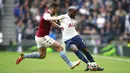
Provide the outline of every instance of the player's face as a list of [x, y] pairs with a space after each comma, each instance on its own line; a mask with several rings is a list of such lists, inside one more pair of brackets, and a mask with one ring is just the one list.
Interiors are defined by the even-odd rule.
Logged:
[[57, 13], [57, 8], [53, 8], [52, 15], [55, 15], [56, 11]]
[[76, 16], [75, 15], [77, 14], [77, 10], [72, 10], [72, 15]]
[[72, 10], [69, 12], [71, 17], [74, 18], [76, 16], [77, 12], [77, 10]]

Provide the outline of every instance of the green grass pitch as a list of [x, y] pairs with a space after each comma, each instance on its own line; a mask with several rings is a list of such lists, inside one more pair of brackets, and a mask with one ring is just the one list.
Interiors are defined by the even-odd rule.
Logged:
[[[99, 65], [105, 68], [105, 70], [103, 71], [99, 71], [93, 72], [95, 71], [89, 71], [85, 72], [84, 69], [86, 68], [86, 64], [82, 62], [81, 63], [79, 66], [72, 70], [70, 69], [69, 68], [61, 58], [60, 59], [59, 53], [55, 52], [56, 53], [47, 53], [47, 57], [46, 58], [41, 60], [37, 59], [26, 59], [24, 60], [18, 65], [15, 64], [16, 58], [18, 57], [19, 53], [13, 52], [0, 52], [0, 73], [130, 73], [130, 61], [125, 61], [125, 60], [130, 60], [130, 58], [125, 58], [126, 59], [124, 60], [120, 60], [103, 58], [102, 57], [94, 56], [95, 59]], [[70, 53], [67, 53], [69, 57], [72, 61], [78, 60], [78, 59], [74, 54], [69, 52]], [[119, 59], [125, 59], [123, 58], [121, 58]]]

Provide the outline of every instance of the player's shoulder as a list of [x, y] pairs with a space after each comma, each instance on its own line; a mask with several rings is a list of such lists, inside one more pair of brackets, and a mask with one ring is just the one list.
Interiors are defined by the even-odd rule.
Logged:
[[46, 11], [42, 14], [45, 15], [51, 15], [50, 12]]

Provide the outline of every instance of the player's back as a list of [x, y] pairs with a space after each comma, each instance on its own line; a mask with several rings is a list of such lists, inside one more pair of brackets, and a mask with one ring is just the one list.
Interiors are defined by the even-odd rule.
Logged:
[[76, 22], [75, 19], [70, 18], [68, 14], [65, 14], [60, 16], [64, 17], [61, 21], [60, 19], [61, 26], [65, 28], [64, 29], [62, 32], [64, 41], [70, 39], [75, 36], [78, 35], [77, 31], [75, 30], [75, 26]]
[[45, 20], [44, 17], [45, 14], [48, 13], [50, 14], [50, 12], [46, 11], [42, 16], [40, 20], [39, 26], [37, 32], [36, 31], [36, 36], [41, 37], [46, 36], [44, 35], [49, 35], [50, 29], [51, 29], [51, 25], [50, 21]]

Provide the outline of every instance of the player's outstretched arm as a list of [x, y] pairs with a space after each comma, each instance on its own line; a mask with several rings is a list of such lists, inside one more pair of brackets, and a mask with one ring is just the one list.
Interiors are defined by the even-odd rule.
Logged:
[[52, 21], [55, 20], [60, 20], [64, 18], [65, 17], [48, 17], [47, 21], [48, 20]]
[[49, 13], [45, 13], [43, 17], [44, 19], [49, 21], [60, 20], [64, 18], [65, 17], [52, 17]]
[[49, 13], [45, 13], [43, 17], [45, 20], [52, 21], [57, 20], [61, 20], [65, 17], [64, 16], [52, 17]]

